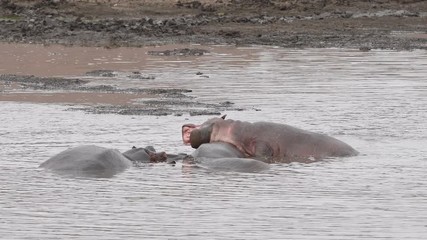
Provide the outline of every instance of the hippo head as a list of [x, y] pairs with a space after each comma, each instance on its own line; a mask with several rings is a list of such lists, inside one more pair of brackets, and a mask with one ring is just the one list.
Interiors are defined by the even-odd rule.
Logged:
[[163, 162], [167, 161], [167, 154], [164, 152], [156, 152], [153, 146], [148, 146], [144, 148], [138, 148], [134, 146], [129, 150], [123, 153], [124, 156], [130, 160], [135, 163], [152, 163]]
[[190, 124], [186, 124], [182, 126], [182, 137], [184, 144], [189, 145], [194, 148], [196, 149], [201, 145], [204, 143], [209, 143], [210, 141], [212, 131], [213, 127], [213, 124], [217, 122], [217, 121], [221, 121], [225, 119], [226, 115], [221, 116], [223, 117], [217, 118], [213, 118], [208, 120], [202, 124], [200, 125]]
[[164, 162], [167, 160], [167, 154], [164, 152], [150, 152], [152, 151], [148, 152], [148, 154], [150, 157], [150, 161], [151, 163]]

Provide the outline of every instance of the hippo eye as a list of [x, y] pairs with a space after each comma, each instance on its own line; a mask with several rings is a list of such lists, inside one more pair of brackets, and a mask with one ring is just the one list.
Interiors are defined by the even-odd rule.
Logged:
[[224, 115], [220, 117], [225, 120], [225, 119], [227, 115], [228, 114], [224, 114]]

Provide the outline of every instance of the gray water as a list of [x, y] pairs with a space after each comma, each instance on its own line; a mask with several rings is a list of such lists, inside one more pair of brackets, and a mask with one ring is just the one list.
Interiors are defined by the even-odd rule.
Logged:
[[[308, 164], [274, 164], [268, 172], [256, 173], [212, 172], [162, 164], [134, 167], [112, 178], [70, 178], [39, 169], [38, 165], [55, 154], [67, 148], [83, 144], [94, 144], [123, 151], [133, 146], [153, 145], [159, 150], [190, 153], [191, 149], [181, 143], [180, 128], [183, 123], [202, 123], [207, 116], [169, 116], [163, 117], [145, 116], [95, 115], [77, 111], [64, 111], [69, 107], [60, 105], [0, 102], [0, 231], [2, 239], [420, 239], [427, 238], [427, 123], [427, 53], [423, 51], [402, 52], [386, 51], [361, 52], [345, 49], [316, 49], [296, 50], [257, 47], [259, 48], [240, 48], [229, 54], [225, 51], [198, 58], [165, 57], [150, 57], [139, 70], [143, 73], [155, 75], [155, 79], [139, 81], [117, 78], [114, 83], [120, 86], [141, 86], [148, 81], [151, 85], [190, 88], [199, 100], [214, 102], [230, 101], [249, 110], [245, 111], [227, 112], [229, 118], [251, 121], [262, 120], [290, 124], [305, 129], [330, 135], [349, 143], [362, 154], [355, 157], [334, 159]], [[135, 66], [128, 67], [124, 56], [121, 70], [135, 70]], [[199, 71], [210, 78], [195, 75]]]

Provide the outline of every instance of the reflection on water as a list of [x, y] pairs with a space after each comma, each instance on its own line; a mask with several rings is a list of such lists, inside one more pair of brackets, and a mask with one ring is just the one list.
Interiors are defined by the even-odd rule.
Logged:
[[[142, 81], [114, 78], [115, 84], [145, 87], [144, 84], [190, 88], [194, 90], [192, 94], [205, 101], [218, 102], [228, 100], [242, 106], [258, 108], [262, 111], [227, 112], [230, 118], [252, 121], [264, 120], [284, 123], [331, 135], [348, 143], [361, 152], [360, 156], [308, 164], [276, 164], [269, 171], [258, 174], [211, 172], [183, 169], [180, 164], [173, 166], [163, 164], [135, 167], [111, 179], [68, 178], [44, 171], [37, 166], [51, 156], [71, 146], [92, 144], [126, 150], [132, 146], [154, 145], [158, 150], [172, 152], [191, 152], [181, 144], [180, 127], [183, 123], [204, 121], [207, 117], [171, 116], [164, 117], [142, 116], [95, 115], [65, 110], [66, 106], [4, 102], [0, 103], [0, 186], [2, 217], [0, 232], [9, 239], [280, 239], [424, 239], [427, 235], [427, 152], [426, 148], [427, 116], [427, 56], [425, 51], [402, 52], [384, 51], [362, 52], [336, 49], [300, 50], [265, 48], [243, 48], [230, 53], [213, 51], [209, 56], [193, 59], [150, 57], [138, 70], [156, 77]], [[133, 69], [125, 64], [114, 70], [127, 71]], [[210, 78], [195, 75], [199, 71]]]

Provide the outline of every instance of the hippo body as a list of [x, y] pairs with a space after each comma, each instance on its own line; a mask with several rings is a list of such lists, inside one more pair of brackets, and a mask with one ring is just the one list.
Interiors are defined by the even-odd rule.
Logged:
[[215, 171], [222, 171], [245, 172], [258, 172], [270, 169], [269, 168], [269, 165], [261, 161], [244, 157], [243, 153], [241, 152], [232, 145], [228, 143], [220, 142], [215, 142], [213, 143], [207, 143], [203, 144], [196, 149], [191, 155], [184, 158], [183, 162], [183, 166], [189, 166], [193, 165], [198, 167]]
[[132, 163], [129, 159], [122, 155], [119, 151], [105, 148], [93, 145], [84, 145], [68, 149], [52, 157], [40, 165], [40, 167], [51, 170], [58, 173], [69, 174], [77, 176], [109, 177], [121, 172], [130, 167]]
[[41, 164], [40, 167], [59, 173], [77, 176], [94, 177], [111, 177], [129, 168], [134, 163], [144, 163], [166, 161], [166, 154], [163, 152], [157, 153], [150, 148], [133, 148], [123, 154], [117, 150], [91, 145], [82, 145], [61, 152]]
[[196, 158], [204, 157], [205, 158], [245, 158], [244, 154], [231, 144], [223, 142], [215, 142], [211, 143], [207, 143], [203, 144], [196, 149], [191, 155]]
[[198, 126], [193, 124], [187, 124], [183, 126], [183, 139], [184, 143], [189, 144], [194, 148], [198, 148], [201, 144], [209, 142], [226, 142], [231, 144], [237, 148], [246, 157], [254, 158], [268, 163], [277, 162], [284, 162], [286, 163], [294, 161], [303, 162], [310, 162], [330, 157], [341, 157], [358, 155], [357, 151], [347, 144], [339, 140], [329, 136], [304, 130], [287, 125], [267, 122], [257, 122], [253, 123], [220, 118], [213, 118]]

